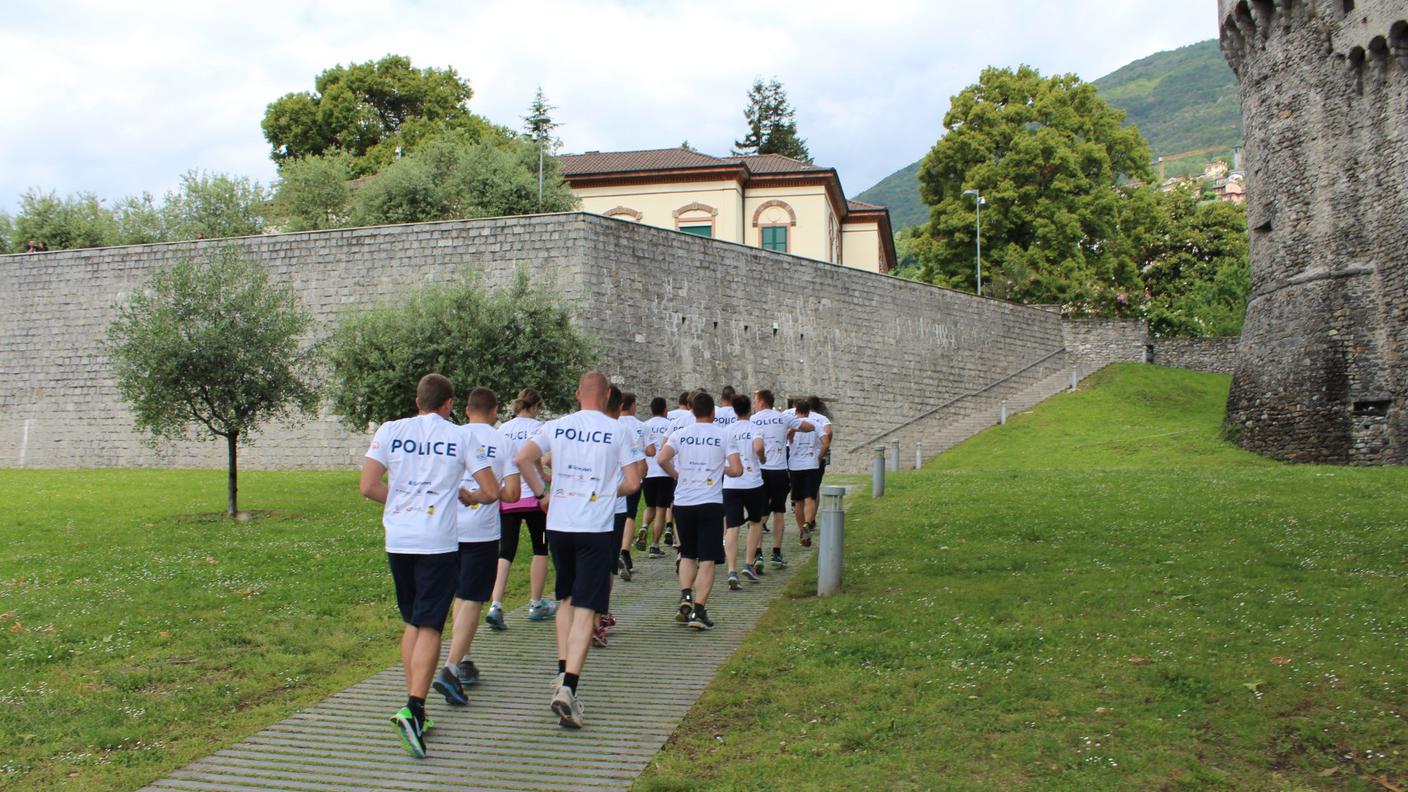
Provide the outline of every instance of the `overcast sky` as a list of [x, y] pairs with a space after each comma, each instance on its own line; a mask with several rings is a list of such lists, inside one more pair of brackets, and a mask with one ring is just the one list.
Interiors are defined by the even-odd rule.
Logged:
[[818, 163], [837, 167], [849, 196], [923, 155], [939, 136], [948, 100], [988, 65], [1033, 64], [1044, 73], [1073, 72], [1090, 81], [1145, 55], [1217, 36], [1215, 0], [955, 0], [846, 2], [581, 0], [262, 2], [81, 2], [9, 0], [0, 29], [0, 89], [5, 109], [0, 125], [0, 211], [14, 211], [23, 190], [90, 191], [107, 200], [146, 190], [160, 196], [188, 169], [230, 172], [272, 183], [276, 176], [259, 126], [267, 103], [288, 92], [311, 90], [314, 75], [333, 64], [366, 61], [391, 53], [408, 55], [416, 66], [453, 66], [475, 91], [470, 108], [496, 122], [517, 127], [538, 84], [555, 104], [566, 152], [670, 147], [685, 141], [706, 153], [725, 154], [741, 134], [746, 90], [755, 76], [780, 78], [797, 110], [798, 128]]

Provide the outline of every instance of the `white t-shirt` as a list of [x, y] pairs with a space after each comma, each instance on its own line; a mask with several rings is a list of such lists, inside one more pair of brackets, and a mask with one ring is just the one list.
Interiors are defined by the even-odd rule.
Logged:
[[[628, 441], [628, 462], [636, 463], [647, 458], [644, 452], [644, 424], [632, 416], [622, 415], [617, 419], [626, 434]], [[628, 511], [628, 499], [624, 496], [617, 496], [615, 514], [621, 514]]]
[[488, 461], [476, 461], [464, 443], [462, 430], [436, 413], [388, 422], [379, 427], [365, 456], [382, 464], [387, 470], [388, 494], [383, 513], [386, 552], [405, 554], [438, 554], [458, 551], [456, 521], [458, 492], [462, 479], [490, 465]]
[[738, 420], [736, 412], [731, 405], [716, 405], [715, 410], [714, 424], [726, 428], [733, 423]]
[[666, 418], [673, 423], [681, 419], [682, 418], [692, 416], [692, 411], [687, 408], [678, 408], [671, 410], [667, 413]]
[[728, 455], [738, 453], [731, 445], [725, 430], [711, 423], [695, 423], [671, 434], [666, 444], [676, 452], [671, 462], [678, 472], [674, 501], [675, 506], [688, 506], [721, 502], [725, 465]]
[[[818, 454], [820, 447], [820, 437], [810, 415], [804, 417], [795, 415], [791, 419], [791, 424], [788, 428], [795, 429], [791, 442], [788, 448], [788, 470], [812, 470], [820, 468]], [[812, 423], [813, 431], [802, 431], [799, 427], [803, 422]]]
[[[655, 453], [658, 455], [670, 430], [671, 425], [670, 420], [662, 416], [655, 416], [644, 423], [645, 446], [655, 446]], [[668, 477], [668, 475], [658, 463], [656, 456], [648, 456], [646, 478], [659, 477]]]
[[793, 426], [794, 416], [778, 412], [769, 407], [753, 414], [750, 420], [754, 425], [759, 436], [764, 440], [765, 460], [760, 467], [765, 470], [787, 470], [787, 452], [788, 444], [787, 431]]
[[596, 410], [582, 410], [547, 423], [530, 439], [542, 452], [553, 456], [553, 476], [546, 528], [552, 531], [593, 533], [610, 532], [613, 528], [617, 492], [623, 480], [623, 467], [630, 463], [628, 439], [619, 422]]
[[724, 489], [746, 490], [761, 487], [763, 482], [760, 464], [754, 449], [754, 439], [759, 436], [757, 428], [749, 419], [738, 419], [725, 429], [730, 443], [739, 455], [744, 471], [741, 477], [726, 477], [723, 485]]
[[[818, 451], [820, 454], [820, 444], [827, 430], [832, 424], [831, 420], [817, 411], [811, 412], [806, 420], [811, 423], [815, 428], [819, 447]], [[817, 460], [821, 461], [823, 457], [819, 456]]]
[[[460, 427], [469, 457], [476, 466], [487, 461], [496, 480], [501, 484], [506, 477], [519, 472], [508, 449], [508, 443], [502, 434], [487, 424], [471, 423]], [[474, 542], [497, 541], [501, 535], [498, 503], [465, 505], [461, 502], [457, 509], [457, 529], [459, 542]], [[466, 471], [461, 485], [468, 491], [477, 492], [480, 488], [472, 473]]]
[[510, 458], [514, 457], [520, 449], [523, 442], [534, 435], [542, 425], [542, 421], [531, 417], [521, 416], [509, 420], [500, 424], [498, 430], [507, 442]]

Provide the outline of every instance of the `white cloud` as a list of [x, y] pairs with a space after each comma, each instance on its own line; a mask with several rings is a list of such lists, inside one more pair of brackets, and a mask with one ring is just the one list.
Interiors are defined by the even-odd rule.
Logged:
[[515, 127], [539, 83], [556, 106], [567, 150], [646, 148], [690, 144], [722, 155], [741, 134], [744, 94], [755, 75], [782, 79], [797, 110], [800, 130], [820, 163], [835, 166], [852, 194], [922, 155], [937, 138], [948, 100], [985, 66], [1030, 63], [1049, 73], [1070, 71], [1092, 80], [1138, 57], [1215, 36], [1216, 16], [1213, 0], [938, 2], [855, 2], [575, 0], [386, 3], [362, 1], [191, 3], [155, 1], [136, 4], [60, 2], [10, 11], [0, 35], [0, 70], [6, 87], [7, 119], [0, 126], [0, 210], [14, 211], [20, 193], [31, 186], [65, 193], [88, 190], [108, 199], [143, 191], [163, 193], [189, 168], [229, 171], [271, 182], [275, 173], [259, 126], [266, 104], [284, 93], [311, 89], [314, 75], [332, 64], [375, 59], [389, 52], [409, 55], [417, 65], [454, 66], [476, 91], [471, 107], [495, 121]]

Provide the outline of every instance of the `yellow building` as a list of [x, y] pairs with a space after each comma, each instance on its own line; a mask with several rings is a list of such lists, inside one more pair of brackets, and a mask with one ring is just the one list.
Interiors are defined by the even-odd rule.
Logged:
[[887, 274], [895, 268], [896, 256], [887, 208], [845, 199], [836, 171], [779, 155], [715, 157], [684, 148], [618, 152], [591, 152], [560, 157], [561, 172], [585, 211]]

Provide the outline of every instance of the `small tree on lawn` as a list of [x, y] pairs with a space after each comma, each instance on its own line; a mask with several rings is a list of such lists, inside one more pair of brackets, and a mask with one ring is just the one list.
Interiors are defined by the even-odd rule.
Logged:
[[153, 442], [189, 437], [226, 439], [228, 467], [228, 515], [237, 515], [237, 448], [240, 440], [268, 420], [316, 409], [319, 395], [313, 381], [313, 353], [301, 343], [312, 318], [289, 287], [272, 283], [266, 268], [242, 257], [235, 248], [226, 246], [200, 259], [187, 257], [156, 273], [119, 308], [117, 316], [107, 329], [108, 347], [119, 393], [133, 411], [135, 427], [152, 435]]
[[446, 375], [456, 387], [455, 415], [462, 414], [468, 392], [477, 385], [492, 388], [506, 405], [521, 388], [532, 387], [542, 393], [548, 410], [572, 410], [578, 377], [597, 361], [596, 341], [575, 329], [567, 307], [543, 285], [533, 285], [521, 270], [509, 285], [489, 291], [470, 276], [450, 284], [425, 286], [398, 302], [363, 310], [343, 318], [327, 341], [332, 410], [354, 429], [414, 415], [416, 382], [431, 370]]

